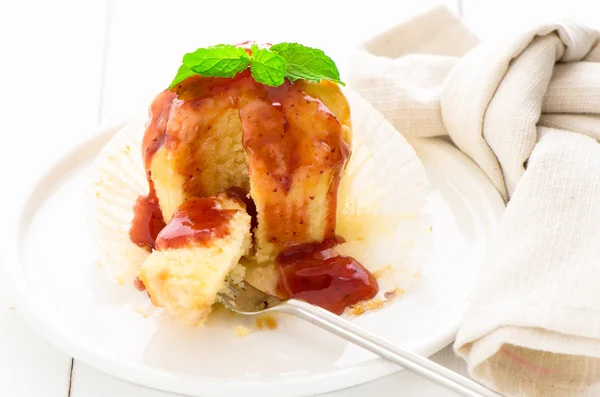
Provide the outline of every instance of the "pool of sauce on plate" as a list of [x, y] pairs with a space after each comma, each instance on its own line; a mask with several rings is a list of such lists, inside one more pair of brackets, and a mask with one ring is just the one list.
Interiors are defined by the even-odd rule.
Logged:
[[162, 229], [156, 238], [155, 248], [160, 251], [171, 248], [178, 248], [186, 246], [189, 243], [202, 244], [206, 244], [214, 238], [221, 238], [229, 235], [229, 222], [238, 210], [232, 209], [224, 209], [218, 199], [214, 198], [191, 198], [186, 201], [176, 210], [168, 224]]
[[328, 310], [336, 314], [341, 314], [348, 307], [361, 301], [375, 297], [379, 290], [377, 282], [373, 275], [352, 257], [340, 256], [332, 248], [343, 241], [339, 236], [322, 242], [309, 243], [293, 246], [279, 254], [276, 261], [278, 266], [280, 276], [279, 293], [286, 298], [299, 298]]
[[[280, 277], [279, 292], [284, 296], [301, 298], [339, 314], [347, 307], [359, 301], [374, 297], [378, 290], [377, 280], [353, 258], [336, 255], [332, 248], [341, 241], [335, 234], [337, 193], [343, 169], [351, 152], [343, 137], [342, 125], [321, 101], [308, 95], [288, 80], [278, 87], [272, 87], [256, 82], [248, 69], [232, 78], [190, 77], [170, 90], [166, 90], [157, 96], [150, 107], [150, 116], [142, 146], [144, 163], [151, 189], [149, 196], [138, 199], [130, 235], [133, 242], [149, 249], [161, 249], [180, 246], [193, 239], [203, 241], [213, 234], [225, 233], [229, 212], [216, 211], [206, 199], [202, 203], [189, 200], [191, 208], [180, 208], [166, 227], [160, 224], [158, 201], [152, 188], [151, 169], [153, 155], [163, 146], [172, 153], [179, 153], [181, 160], [174, 165], [179, 175], [189, 175], [183, 187], [188, 196], [199, 197], [207, 195], [201, 178], [194, 177], [204, 169], [203, 161], [212, 161], [195, 154], [210, 130], [213, 120], [233, 108], [238, 110], [242, 131], [242, 146], [248, 157], [250, 171], [265, 176], [259, 181], [261, 190], [271, 192], [265, 199], [262, 222], [266, 225], [267, 239], [282, 250], [277, 259]], [[277, 204], [293, 189], [295, 180], [317, 180], [321, 177], [329, 179], [329, 189], [325, 194], [323, 204], [329, 206], [322, 243], [310, 243], [309, 208], [314, 197], [309, 197], [293, 211], [282, 214]], [[256, 207], [244, 188], [235, 187], [228, 191], [229, 195], [244, 203], [256, 227]], [[312, 114], [310, 118], [302, 117], [303, 114]]]

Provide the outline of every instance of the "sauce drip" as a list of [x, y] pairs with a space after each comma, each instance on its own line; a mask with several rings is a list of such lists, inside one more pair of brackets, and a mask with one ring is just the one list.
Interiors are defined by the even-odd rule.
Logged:
[[319, 306], [336, 314], [341, 314], [348, 307], [360, 301], [373, 298], [378, 292], [378, 284], [375, 278], [359, 263], [354, 258], [339, 256], [332, 248], [344, 240], [337, 237], [320, 242], [303, 244], [291, 247], [277, 256], [277, 260], [280, 276], [279, 292], [286, 297], [298, 298]]
[[[169, 91], [164, 91], [155, 98], [150, 107], [149, 117], [142, 143], [142, 154], [146, 171], [149, 173], [152, 159], [157, 150], [164, 144], [166, 127], [173, 102], [177, 95]], [[148, 174], [148, 179], [150, 182], [150, 177]]]
[[228, 235], [229, 231], [228, 222], [238, 210], [232, 209], [223, 209], [219, 201], [214, 198], [191, 198], [182, 204], [177, 210], [169, 222], [158, 235], [156, 239], [156, 250], [164, 250], [170, 248], [178, 248], [184, 246], [190, 242], [205, 244], [213, 238], [220, 238]]
[[228, 196], [235, 199], [241, 203], [244, 204], [246, 211], [251, 218], [251, 230], [254, 230], [258, 224], [257, 213], [257, 209], [254, 201], [248, 194], [245, 190], [239, 187], [231, 187], [225, 192]]
[[153, 184], [150, 179], [150, 191], [148, 195], [138, 197], [134, 206], [134, 216], [129, 233], [130, 238], [133, 243], [149, 251], [155, 248], [155, 241], [159, 233], [165, 226], [165, 224]]
[[134, 280], [134, 286], [138, 291], [142, 291], [146, 290], [145, 284], [138, 278], [140, 277], [136, 277]]
[[168, 91], [164, 91], [153, 101], [149, 112], [150, 118], [147, 124], [142, 144], [142, 154], [147, 178], [149, 185], [149, 191], [148, 195], [138, 197], [134, 206], [134, 215], [129, 233], [131, 241], [137, 245], [144, 248], [149, 251], [155, 248], [155, 241], [159, 233], [165, 226], [163, 215], [159, 205], [159, 201], [152, 181], [150, 168], [153, 155], [164, 143], [166, 126], [172, 103], [176, 95]]

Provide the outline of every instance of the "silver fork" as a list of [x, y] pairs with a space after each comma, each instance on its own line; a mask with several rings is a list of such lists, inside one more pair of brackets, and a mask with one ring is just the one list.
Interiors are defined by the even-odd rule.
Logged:
[[243, 280], [240, 284], [230, 282], [227, 290], [219, 295], [219, 299], [222, 304], [234, 312], [245, 315], [253, 315], [273, 311], [281, 312], [295, 315], [339, 336], [390, 361], [453, 391], [463, 396], [476, 397], [497, 397], [501, 395], [426, 358], [415, 354], [389, 342], [326, 310], [298, 299], [283, 300], [259, 290]]

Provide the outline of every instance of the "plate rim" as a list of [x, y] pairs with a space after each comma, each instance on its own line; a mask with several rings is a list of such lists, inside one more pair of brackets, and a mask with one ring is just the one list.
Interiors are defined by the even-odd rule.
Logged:
[[[13, 224], [9, 224], [9, 232], [8, 256], [0, 263], [0, 268], [5, 276], [7, 290], [21, 314], [33, 329], [52, 344], [72, 357], [92, 367], [117, 378], [144, 386], [175, 393], [198, 395], [197, 385], [202, 383], [203, 395], [228, 395], [241, 389], [259, 385], [261, 390], [246, 389], [246, 395], [253, 396], [280, 395], [282, 381], [254, 380], [238, 380], [230, 384], [214, 377], [203, 377], [187, 383], [175, 385], [162, 383], [164, 379], [138, 370], [125, 362], [100, 354], [84, 345], [70, 341], [62, 334], [48, 325], [37, 311], [34, 303], [29, 301], [25, 274], [18, 270], [24, 268], [20, 256], [23, 238], [35, 212], [28, 214], [30, 207], [37, 208], [49, 194], [43, 185], [56, 186], [65, 175], [57, 171], [67, 166], [70, 171], [90, 159], [85, 154], [91, 151], [99, 152], [104, 145], [127, 123], [126, 119], [115, 123], [99, 125], [91, 135], [53, 161], [35, 182], [31, 184], [21, 203]], [[286, 380], [286, 386], [303, 385], [302, 390], [295, 391], [289, 396], [301, 396], [331, 392], [348, 388], [374, 380], [401, 370], [401, 368], [378, 357], [361, 363], [320, 374], [313, 374], [299, 378]], [[487, 181], [486, 194], [489, 198], [488, 204], [497, 222], [505, 206], [499, 194], [485, 175], [466, 155], [443, 139], [435, 138], [422, 138], [409, 141], [409, 144], [425, 144], [432, 139], [443, 144], [463, 162], [469, 162], [474, 174]], [[464, 303], [460, 311], [461, 315], [452, 325], [440, 332], [441, 336], [421, 350], [419, 354], [430, 356], [443, 348], [453, 341], [466, 308]]]

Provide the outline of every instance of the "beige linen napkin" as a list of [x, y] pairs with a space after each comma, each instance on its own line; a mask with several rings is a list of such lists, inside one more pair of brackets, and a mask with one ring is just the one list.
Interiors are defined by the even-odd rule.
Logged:
[[354, 61], [348, 77], [349, 84], [369, 100], [408, 138], [449, 135], [455, 144], [482, 168], [508, 203], [455, 343], [455, 351], [467, 361], [471, 376], [505, 394], [531, 396], [600, 396], [600, 206], [600, 36], [596, 31], [568, 22], [541, 25], [518, 32], [499, 32], [498, 39], [476, 45], [477, 39], [446, 8], [437, 8], [368, 42]]

